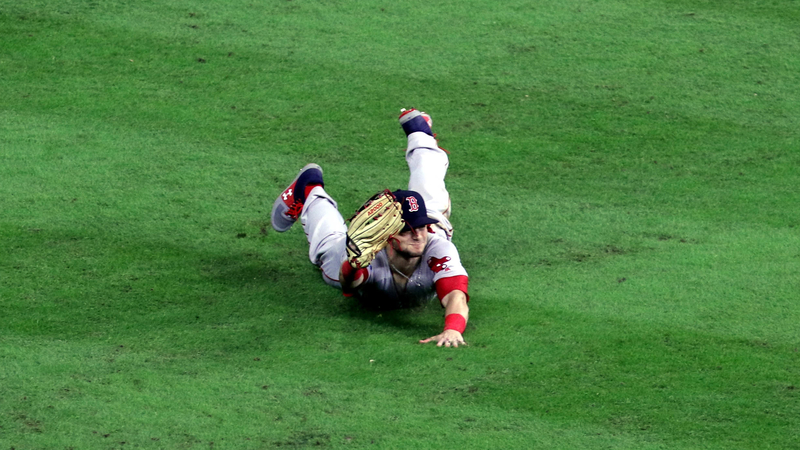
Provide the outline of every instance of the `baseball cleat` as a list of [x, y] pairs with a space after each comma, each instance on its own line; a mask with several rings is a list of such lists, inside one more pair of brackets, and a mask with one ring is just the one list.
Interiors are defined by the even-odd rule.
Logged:
[[271, 222], [274, 229], [279, 232], [284, 232], [290, 229], [299, 216], [302, 211], [303, 205], [306, 199], [305, 194], [306, 187], [310, 184], [324, 185], [321, 166], [312, 163], [303, 167], [293, 181], [276, 199], [273, 205], [271, 213]]
[[417, 110], [413, 108], [409, 109], [401, 109], [401, 113], [398, 119], [400, 124], [407, 136], [415, 132], [423, 132], [429, 135], [433, 136], [433, 133], [431, 129], [432, 125], [432, 120], [429, 114]]

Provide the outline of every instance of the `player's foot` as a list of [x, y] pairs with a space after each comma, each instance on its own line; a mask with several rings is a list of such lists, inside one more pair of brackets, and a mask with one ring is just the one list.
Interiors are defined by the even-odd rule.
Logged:
[[324, 186], [321, 167], [317, 164], [311, 163], [302, 168], [291, 184], [278, 196], [273, 205], [271, 213], [271, 222], [274, 229], [279, 232], [284, 232], [290, 229], [299, 216], [301, 212], [306, 199], [306, 188], [313, 185]]
[[432, 120], [429, 114], [417, 110], [413, 108], [409, 109], [401, 109], [401, 113], [398, 120], [404, 131], [407, 136], [415, 132], [423, 132], [429, 135], [433, 136], [433, 133], [431, 129], [432, 125]]
[[[420, 146], [421, 142], [418, 137], [412, 137], [412, 133], [422, 132], [436, 139], [436, 147], [449, 154], [444, 148], [438, 147], [438, 140], [435, 133], [432, 132], [432, 119], [430, 115], [412, 108], [410, 109], [401, 109], [401, 113], [398, 119], [399, 122], [409, 140], [409, 145], [405, 151], [409, 151], [415, 148], [414, 145]], [[423, 147], [429, 147], [425, 143]]]

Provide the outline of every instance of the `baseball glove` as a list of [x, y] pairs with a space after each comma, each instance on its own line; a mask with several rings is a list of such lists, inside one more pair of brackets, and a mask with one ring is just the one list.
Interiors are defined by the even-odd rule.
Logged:
[[377, 253], [383, 249], [388, 243], [389, 239], [403, 228], [404, 224], [402, 217], [402, 207], [390, 190], [385, 190], [378, 193], [365, 202], [350, 220], [350, 224], [346, 236], [346, 246], [350, 265], [354, 268], [366, 268], [372, 261]]

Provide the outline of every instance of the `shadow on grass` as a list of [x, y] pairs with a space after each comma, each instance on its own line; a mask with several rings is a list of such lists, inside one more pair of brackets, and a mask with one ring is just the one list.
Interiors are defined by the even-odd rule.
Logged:
[[427, 337], [439, 328], [443, 322], [439, 309], [438, 301], [434, 300], [425, 304], [412, 307], [389, 309], [377, 309], [352, 298], [347, 300], [338, 313], [353, 320], [402, 331], [409, 336], [418, 338]]
[[[260, 242], [234, 248], [217, 246], [209, 248], [152, 237], [133, 236], [122, 239], [117, 235], [92, 229], [38, 229], [24, 235], [28, 239], [19, 239], [13, 257], [4, 262], [16, 276], [3, 287], [14, 300], [7, 302], [8, 315], [2, 323], [6, 329], [25, 335], [77, 338], [101, 332], [117, 333], [129, 328], [139, 335], [143, 329], [157, 322], [160, 335], [171, 329], [197, 330], [225, 326], [254, 327], [266, 331], [282, 317], [293, 317], [292, 323], [324, 324], [333, 319], [355, 330], [370, 329], [374, 332], [399, 333], [418, 339], [440, 329], [442, 321], [438, 301], [405, 309], [379, 309], [342, 296], [341, 292], [324, 284], [318, 269], [308, 262], [304, 246], [280, 242], [269, 242], [266, 248]], [[273, 338], [279, 338], [282, 333], [268, 333]]]
[[[293, 310], [298, 313], [308, 313], [312, 310], [314, 315], [327, 315], [331, 317], [345, 317], [351, 320], [393, 330], [398, 330], [413, 337], [418, 337], [430, 333], [441, 325], [441, 307], [436, 299], [424, 303], [411, 305], [388, 305], [360, 300], [354, 297], [348, 298], [344, 297], [339, 290], [325, 284], [318, 269], [306, 261], [299, 261], [295, 256], [289, 256], [281, 261], [266, 258], [250, 253], [238, 254], [198, 259], [199, 268], [205, 278], [238, 290], [255, 289], [271, 299], [278, 299], [285, 309]], [[354, 324], [353, 328], [360, 329], [360, 325]]]

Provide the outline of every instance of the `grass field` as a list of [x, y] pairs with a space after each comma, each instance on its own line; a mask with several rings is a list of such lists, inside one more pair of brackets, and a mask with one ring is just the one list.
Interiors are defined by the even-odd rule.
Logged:
[[[401, 2], [320, 0], [182, 1], [0, 0], [0, 384], [0, 449], [208, 449], [321, 448], [800, 449], [800, 90], [800, 2], [787, 0], [520, 1]], [[301, 166], [313, 161], [324, 167], [327, 187], [346, 216], [378, 189], [406, 187], [405, 138], [395, 120], [400, 108], [412, 106], [431, 112], [441, 145], [452, 153], [448, 184], [453, 202], [454, 241], [470, 274], [471, 312], [466, 347], [446, 349], [416, 343], [441, 331], [443, 311], [436, 305], [395, 312], [366, 311], [324, 284], [309, 261], [301, 227], [279, 235], [269, 226], [269, 206]]]

